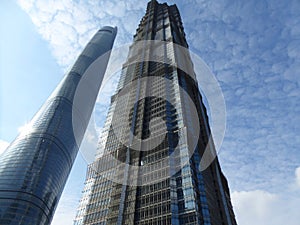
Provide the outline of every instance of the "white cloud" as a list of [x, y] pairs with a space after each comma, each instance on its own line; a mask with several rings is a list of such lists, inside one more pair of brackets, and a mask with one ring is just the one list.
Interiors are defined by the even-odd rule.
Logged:
[[4, 152], [9, 145], [9, 143], [3, 140], [0, 140], [0, 155]]
[[18, 133], [28, 133], [32, 130], [32, 126], [31, 123], [25, 123], [25, 124], [19, 127], [18, 128]]
[[141, 18], [144, 12], [147, 1], [133, 1], [130, 3], [123, 1], [102, 1], [98, 2], [92, 1], [79, 1], [77, 2], [69, 0], [57, 1], [49, 1], [33, 0], [29, 2], [24, 0], [19, 0], [18, 2], [21, 7], [30, 17], [33, 22], [36, 26], [38, 31], [45, 40], [49, 42], [53, 55], [61, 66], [66, 69], [71, 66], [75, 59], [94, 33], [103, 26], [117, 26], [119, 31], [115, 43], [116, 45], [131, 42], [133, 34], [139, 22], [138, 18]]
[[271, 212], [269, 206], [273, 204], [277, 197], [276, 195], [264, 191], [258, 190], [253, 191], [245, 192], [247, 191], [233, 192], [232, 196], [232, 200], [238, 222], [243, 225], [263, 224], [266, 225], [265, 223], [269, 217]]
[[79, 203], [79, 199], [78, 196], [74, 195], [69, 195], [64, 192], [61, 198], [61, 202], [62, 200], [63, 204], [58, 204], [58, 206], [54, 215], [51, 225], [70, 225], [75, 218], [76, 213], [76, 209]]
[[300, 202], [300, 199], [298, 195], [275, 194], [260, 190], [253, 190], [255, 191], [250, 191], [232, 192], [232, 201], [237, 221], [238, 224], [243, 225], [280, 225], [285, 224], [294, 225], [298, 225], [300, 217], [298, 210]]
[[94, 116], [92, 115], [86, 131], [82, 142], [80, 146], [80, 152], [85, 161], [89, 164], [93, 162], [95, 159], [95, 157], [97, 150], [99, 135], [98, 130], [96, 130]]
[[295, 170], [296, 182], [296, 183], [300, 189], [300, 167], [299, 167]]
[[85, 160], [80, 153], [76, 159], [74, 163], [73, 167], [59, 202], [58, 206], [55, 212], [51, 225], [69, 225], [73, 224], [77, 210], [84, 186], [85, 176], [87, 165]]

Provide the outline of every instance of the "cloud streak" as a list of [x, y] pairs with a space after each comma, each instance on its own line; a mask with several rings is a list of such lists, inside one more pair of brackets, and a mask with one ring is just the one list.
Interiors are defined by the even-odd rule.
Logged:
[[4, 152], [9, 145], [9, 143], [3, 140], [0, 140], [0, 155]]
[[296, 179], [296, 183], [300, 189], [300, 167], [298, 167], [295, 171]]
[[295, 225], [299, 224], [300, 217], [298, 213], [298, 206], [300, 202], [299, 195], [295, 194], [295, 195], [286, 196], [279, 194], [275, 194], [268, 192], [260, 190], [253, 190], [255, 191], [250, 191], [232, 192], [232, 200], [237, 219], [238, 224], [247, 225], [280, 225], [288, 223], [290, 225]]

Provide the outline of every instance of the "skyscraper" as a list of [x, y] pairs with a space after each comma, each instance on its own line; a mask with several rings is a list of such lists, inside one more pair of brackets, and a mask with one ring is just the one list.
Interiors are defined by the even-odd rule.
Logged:
[[148, 3], [146, 14], [142, 19], [134, 37], [134, 42], [130, 47], [127, 59], [123, 66], [116, 93], [112, 97], [110, 106], [96, 158], [88, 167], [86, 183], [75, 220], [75, 225], [90, 224], [152, 224], [162, 225], [171, 224], [194, 224], [235, 225], [236, 223], [230, 200], [228, 185], [226, 179], [221, 171], [217, 157], [213, 160], [207, 168], [201, 169], [201, 159], [207, 150], [214, 156], [214, 147], [209, 141], [211, 135], [205, 108], [198, 87], [189, 54], [179, 48], [188, 48], [179, 12], [176, 5], [161, 4], [153, 0]]
[[[50, 224], [56, 207], [76, 156], [94, 106], [95, 102], [106, 68], [110, 53], [116, 34], [116, 28], [104, 27], [95, 34], [64, 79], [28, 125], [28, 129], [17, 137], [0, 157], [0, 225], [43, 225]], [[96, 65], [97, 72], [94, 70]]]

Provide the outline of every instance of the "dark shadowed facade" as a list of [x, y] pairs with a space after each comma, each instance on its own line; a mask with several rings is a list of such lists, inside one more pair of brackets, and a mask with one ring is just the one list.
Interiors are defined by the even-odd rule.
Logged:
[[[114, 224], [167, 225], [191, 224], [204, 225], [236, 225], [234, 214], [232, 209], [227, 181], [222, 172], [217, 158], [203, 171], [199, 169], [201, 158], [205, 150], [215, 151], [213, 145], [208, 145], [210, 134], [206, 112], [193, 71], [187, 72], [173, 65], [178, 64], [193, 66], [189, 55], [182, 56], [174, 44], [188, 48], [179, 12], [175, 5], [160, 4], [153, 0], [148, 4], [146, 13], [140, 23], [134, 38], [134, 43], [130, 48], [127, 60], [123, 66], [116, 93], [111, 97], [111, 102], [100, 145], [96, 161], [89, 165], [85, 186], [74, 224], [79, 225], [84, 224], [95, 225]], [[151, 39], [151, 43], [143, 42]]]

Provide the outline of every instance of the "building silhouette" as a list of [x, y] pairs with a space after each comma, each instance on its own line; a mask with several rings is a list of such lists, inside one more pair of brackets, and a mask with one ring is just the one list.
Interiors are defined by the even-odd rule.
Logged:
[[[118, 224], [164, 225], [193, 224], [235, 225], [236, 223], [230, 200], [230, 195], [227, 182], [222, 172], [216, 157], [205, 170], [200, 170], [200, 162], [205, 150], [209, 150], [213, 156], [214, 149], [213, 145], [209, 145], [210, 131], [208, 124], [208, 120], [192, 67], [192, 63], [189, 54], [183, 55], [179, 47], [188, 48], [178, 8], [174, 5], [161, 4], [153, 0], [148, 3], [146, 14], [142, 19], [134, 36], [134, 42], [130, 47], [127, 60], [123, 66], [116, 93], [112, 96], [109, 110], [95, 161], [88, 166], [87, 176], [85, 186], [74, 223], [76, 225], [87, 224], [91, 225]], [[179, 64], [184, 66], [179, 69]]]
[[[76, 156], [95, 103], [99, 88], [104, 74], [116, 33], [116, 28], [104, 27], [95, 34], [64, 79], [34, 117], [25, 132], [21, 133], [0, 156], [0, 225], [39, 225], [50, 224], [56, 207], [71, 169]], [[93, 71], [94, 64], [97, 64], [97, 72]], [[89, 82], [88, 88], [84, 86]]]

